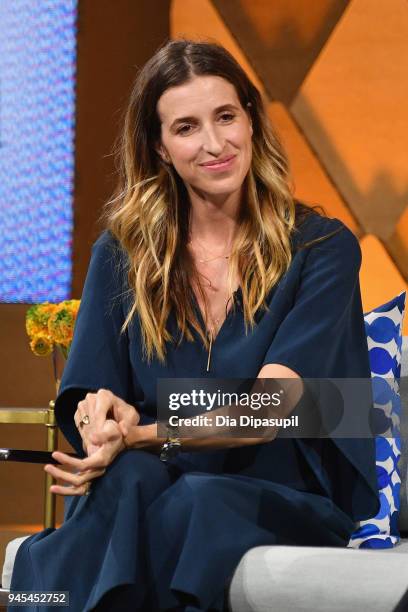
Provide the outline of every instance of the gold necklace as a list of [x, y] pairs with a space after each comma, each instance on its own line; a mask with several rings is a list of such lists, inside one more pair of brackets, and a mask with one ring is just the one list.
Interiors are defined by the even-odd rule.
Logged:
[[[208, 353], [207, 366], [206, 370], [208, 373], [210, 369], [211, 357], [212, 349], [214, 337], [213, 336], [213, 329], [209, 330], [206, 323], [207, 330], [208, 336], [209, 334], [210, 341]], [[228, 304], [231, 299], [232, 296], [230, 296], [227, 301], [225, 307], [226, 311], [225, 313], [225, 317], [224, 321], [227, 318], [228, 314]], [[213, 319], [211, 316], [209, 317], [214, 329], [214, 323], [218, 324], [221, 318]], [[217, 336], [219, 332], [219, 330], [218, 329]]]
[[[207, 263], [213, 261], [217, 259], [224, 259], [228, 260], [232, 253], [231, 252], [227, 255], [222, 255], [214, 256], [208, 259], [198, 259], [199, 263]], [[194, 237], [194, 242], [196, 242], [201, 248], [204, 252], [207, 252], [211, 254], [202, 243], [195, 238]], [[189, 242], [193, 244], [193, 239], [191, 235], [190, 234], [190, 238]]]
[[210, 333], [210, 342], [208, 354], [207, 365], [206, 371], [209, 372], [210, 368], [211, 354], [212, 348], [212, 344], [213, 338], [212, 340], [212, 336]]
[[[205, 323], [210, 341], [208, 352], [208, 355], [206, 371], [208, 372], [210, 369], [212, 349], [214, 338], [213, 329], [209, 331], [206, 320]], [[223, 259], [228, 260], [232, 253], [231, 252], [227, 255], [214, 256], [210, 258], [206, 259], [198, 259], [198, 263], [207, 263], [213, 261], [217, 259]], [[208, 287], [213, 289], [213, 286], [210, 279], [200, 272], [197, 272], [206, 279], [209, 283]], [[218, 324], [221, 318], [214, 319], [210, 317], [213, 328], [215, 327], [214, 323]], [[201, 247], [204, 252], [206, 251], [209, 252], [195, 237], [194, 241]], [[225, 318], [227, 317], [228, 311], [227, 313], [228, 304], [232, 296], [229, 296], [225, 306], [226, 310]], [[193, 243], [193, 239], [191, 234], [189, 234], [189, 243]]]

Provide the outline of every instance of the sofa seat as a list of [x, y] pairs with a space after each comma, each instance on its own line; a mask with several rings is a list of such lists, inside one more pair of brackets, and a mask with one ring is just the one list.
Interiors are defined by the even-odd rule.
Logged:
[[391, 612], [408, 588], [408, 537], [404, 537], [393, 549], [371, 550], [347, 548], [291, 546], [262, 546], [251, 549], [245, 554], [235, 572], [230, 587], [230, 607], [233, 612], [347, 612], [353, 610], [370, 610], [370, 612]]
[[[391, 612], [408, 588], [408, 536], [392, 549], [368, 550], [347, 548], [291, 546], [262, 546], [251, 549], [243, 557], [234, 574], [229, 591], [229, 604], [232, 612], [346, 612], [368, 608], [371, 612]], [[26, 537], [21, 537], [10, 542], [7, 547], [2, 579], [3, 588], [9, 589], [14, 560], [19, 546]]]

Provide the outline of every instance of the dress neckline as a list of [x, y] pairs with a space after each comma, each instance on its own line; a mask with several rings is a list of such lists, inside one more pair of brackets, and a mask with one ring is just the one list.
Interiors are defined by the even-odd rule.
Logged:
[[[209, 372], [211, 363], [211, 356], [214, 344], [224, 332], [227, 324], [229, 322], [230, 316], [234, 309], [234, 304], [230, 307], [224, 320], [215, 336], [209, 333], [206, 327], [204, 317], [195, 294], [192, 290], [193, 302], [196, 313], [202, 326], [206, 331], [207, 335], [210, 339], [210, 347], [209, 345], [207, 364], [206, 371]], [[234, 296], [235, 305], [239, 306], [241, 303], [241, 297], [242, 291], [241, 286], [231, 294]]]

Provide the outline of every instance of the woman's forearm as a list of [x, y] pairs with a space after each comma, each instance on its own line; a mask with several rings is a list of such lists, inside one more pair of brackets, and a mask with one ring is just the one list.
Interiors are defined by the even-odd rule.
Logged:
[[[267, 442], [275, 438], [279, 428], [269, 428], [267, 437], [246, 438], [227, 436], [222, 437], [218, 434], [213, 436], [198, 436], [186, 438], [184, 437], [180, 438], [181, 444], [181, 450], [191, 451], [196, 450], [205, 450], [227, 448], [232, 448], [263, 443]], [[156, 453], [160, 452], [161, 447], [167, 438], [158, 436], [157, 423], [146, 425], [131, 427], [125, 439], [125, 444], [129, 448], [141, 449]]]
[[[191, 418], [183, 418], [173, 414], [168, 420], [170, 425], [178, 428], [176, 436], [180, 439], [182, 451], [201, 450], [231, 448], [261, 444], [275, 439], [278, 433], [282, 419], [286, 419], [298, 403], [304, 391], [302, 380], [298, 376], [294, 378], [282, 379], [256, 379], [252, 388], [251, 394], [257, 392], [253, 397], [265, 397], [270, 402], [256, 407], [256, 419], [260, 424], [253, 423], [254, 414], [247, 405], [230, 404], [217, 407], [209, 412], [201, 412]], [[143, 449], [158, 453], [166, 439], [163, 435], [164, 423], [159, 429], [161, 436], [158, 436], [158, 427], [157, 422], [149, 425], [131, 425], [124, 442], [128, 447]], [[254, 432], [258, 436], [250, 436]], [[241, 422], [241, 416], [246, 418]]]

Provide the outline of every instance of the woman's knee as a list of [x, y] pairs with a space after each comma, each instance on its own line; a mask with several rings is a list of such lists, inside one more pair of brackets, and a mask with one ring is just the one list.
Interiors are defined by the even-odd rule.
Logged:
[[181, 475], [174, 484], [169, 487], [153, 502], [151, 507], [157, 509], [165, 516], [168, 508], [170, 511], [170, 516], [177, 509], [178, 518], [190, 517], [193, 507], [197, 505], [204, 507], [206, 501], [213, 499], [219, 486], [214, 476], [197, 472], [189, 472]]
[[220, 487], [219, 479], [216, 475], [198, 472], [188, 472], [181, 476], [178, 481], [178, 485], [184, 489], [184, 493], [188, 495], [189, 493], [192, 500], [212, 497]]
[[134, 450], [126, 450], [120, 453], [108, 467], [105, 473], [101, 478], [108, 482], [110, 487], [116, 489], [117, 494], [121, 491], [128, 491], [138, 487], [146, 497], [147, 495], [147, 501], [154, 498], [170, 485], [170, 478], [166, 467], [158, 457], [146, 451], [136, 449]]

